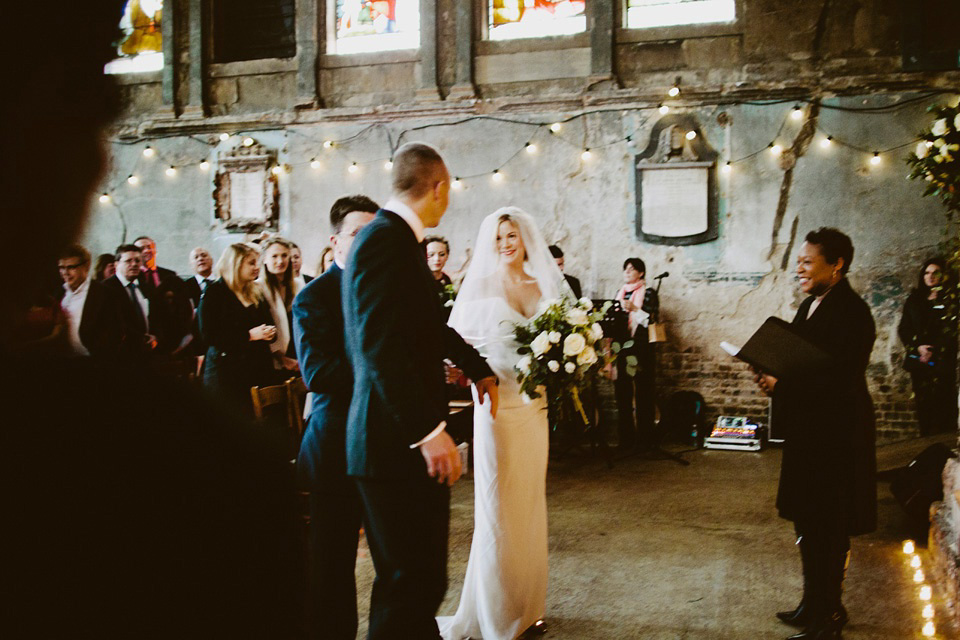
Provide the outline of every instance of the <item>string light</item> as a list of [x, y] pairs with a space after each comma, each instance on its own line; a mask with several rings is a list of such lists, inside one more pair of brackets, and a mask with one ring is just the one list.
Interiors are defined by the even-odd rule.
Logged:
[[691, 141], [695, 139], [697, 135], [695, 131], [691, 130], [692, 131], [688, 131], [685, 135], [686, 139]]
[[924, 574], [922, 569], [917, 569], [913, 577], [914, 582], [919, 584], [923, 582], [925, 578]]
[[778, 156], [782, 153], [783, 149], [781, 145], [777, 144], [771, 144], [770, 149], [770, 151], [773, 155]]
[[356, 173], [359, 169], [359, 168], [356, 162], [354, 162], [348, 167], [348, 171], [351, 173]]
[[127, 181], [129, 184], [134, 186], [138, 184], [139, 182], [139, 178], [135, 175], [132, 174], [128, 176]]
[[282, 169], [280, 165], [274, 165], [276, 166], [272, 167], [271, 172], [275, 175], [279, 175], [282, 171]]
[[920, 568], [921, 566], [921, 560], [919, 556], [918, 555], [914, 555], [911, 560], [911, 567], [916, 568]]
[[933, 637], [936, 633], [935, 626], [932, 621], [929, 621], [924, 624], [922, 631], [923, 635], [927, 637]]
[[870, 163], [875, 166], [880, 164], [881, 162], [881, 157], [879, 153], [880, 152], [874, 152], [873, 156], [870, 159]]
[[822, 139], [820, 144], [822, 148], [828, 148], [831, 146], [832, 142], [832, 136], [827, 136], [823, 139]]
[[792, 109], [791, 118], [795, 120], [799, 120], [804, 116], [803, 109], [798, 105]]
[[103, 193], [99, 198], [99, 202], [105, 204], [109, 203], [111, 200], [111, 196], [107, 193]]
[[333, 141], [329, 140], [325, 140], [323, 143], [323, 147], [327, 149], [328, 149], [332, 148], [334, 144]]
[[459, 177], [455, 177], [451, 184], [451, 188], [458, 190], [460, 189], [462, 185], [461, 181]]
[[676, 83], [668, 90], [668, 95], [671, 97], [676, 97], [680, 94], [680, 90], [679, 85], [680, 84]]
[[929, 619], [933, 618], [935, 613], [933, 605], [928, 603], [923, 607], [922, 614], [922, 618]]
[[392, 169], [393, 165], [393, 161], [391, 160], [387, 160], [384, 164], [384, 169], [388, 171]]
[[230, 139], [231, 135], [228, 133], [224, 132], [219, 135], [219, 139], [224, 142]]
[[670, 107], [666, 105], [661, 103], [658, 107], [658, 110], [661, 115], [665, 115], [670, 112]]
[[913, 554], [915, 551], [915, 545], [913, 540], [906, 540], [903, 544], [903, 552], [906, 554]]
[[553, 133], [557, 133], [558, 132], [562, 129], [562, 125], [558, 122], [554, 122], [550, 127], [550, 131]]
[[723, 165], [722, 170], [723, 172], [729, 174], [732, 170], [732, 165], [730, 161], [728, 161]]
[[204, 160], [200, 162], [199, 166], [200, 170], [205, 171], [209, 170], [210, 164], [208, 161]]
[[310, 166], [311, 168], [316, 170], [321, 168], [321, 164], [315, 157], [313, 158], [312, 158], [310, 162]]
[[535, 154], [537, 150], [537, 148], [535, 144], [528, 142], [525, 145], [525, 149], [528, 154]]
[[154, 157], [155, 153], [154, 149], [150, 146], [149, 145], [144, 148], [143, 152], [143, 156], [149, 158]]
[[590, 160], [592, 156], [592, 155], [589, 148], [586, 148], [581, 154], [581, 158], [584, 160]]
[[499, 170], [500, 169], [495, 169], [492, 173], [492, 180], [496, 182], [501, 182], [503, 179], [503, 177]]
[[925, 601], [931, 600], [932, 596], [932, 588], [928, 585], [924, 585], [920, 587], [919, 595], [919, 599]]
[[171, 166], [167, 168], [165, 172], [168, 177], [173, 177], [176, 175], [177, 171], [175, 167], [171, 165]]

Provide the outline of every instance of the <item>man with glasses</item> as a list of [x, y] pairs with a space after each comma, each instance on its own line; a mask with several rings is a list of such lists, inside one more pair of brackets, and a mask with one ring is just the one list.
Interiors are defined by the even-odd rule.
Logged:
[[162, 328], [161, 313], [155, 300], [141, 289], [139, 281], [142, 264], [141, 248], [132, 244], [119, 245], [116, 251], [116, 272], [114, 276], [104, 281], [104, 285], [118, 296], [125, 296], [121, 308], [124, 327], [123, 353], [127, 356], [139, 359], [148, 357], [156, 351], [160, 342], [158, 335]]
[[99, 283], [88, 278], [91, 260], [89, 252], [83, 247], [75, 244], [68, 247], [62, 252], [58, 262], [59, 273], [64, 283], [64, 294], [60, 304], [66, 318], [68, 333], [68, 350], [72, 355], [109, 357], [118, 355], [123, 335], [120, 317], [120, 309], [114, 296]]

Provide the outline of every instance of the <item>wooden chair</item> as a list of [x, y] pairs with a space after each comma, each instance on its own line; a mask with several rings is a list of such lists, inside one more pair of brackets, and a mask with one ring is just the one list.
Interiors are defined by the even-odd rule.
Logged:
[[287, 391], [287, 400], [289, 412], [289, 423], [291, 428], [297, 435], [298, 441], [302, 438], [305, 426], [304, 417], [304, 409], [308, 390], [302, 377], [295, 377], [287, 380], [285, 384]]
[[272, 406], [282, 405], [288, 414], [288, 396], [287, 389], [285, 384], [259, 387], [257, 386], [252, 387], [251, 391], [254, 413], [258, 420], [263, 420], [265, 415], [265, 409]]

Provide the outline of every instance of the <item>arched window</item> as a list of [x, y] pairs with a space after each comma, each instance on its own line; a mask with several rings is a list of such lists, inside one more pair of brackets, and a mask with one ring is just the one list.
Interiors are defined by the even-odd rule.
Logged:
[[487, 15], [488, 40], [500, 40], [561, 35], [578, 33], [586, 31], [585, 0], [489, 0]]
[[128, 0], [119, 26], [122, 34], [117, 50], [118, 57], [106, 65], [105, 72], [113, 74], [161, 70], [163, 66], [161, 23], [163, 8], [163, 0]]
[[344, 54], [420, 48], [420, 21], [419, 0], [336, 0], [335, 9], [335, 38], [329, 53]]
[[645, 28], [697, 24], [733, 22], [736, 18], [735, 0], [628, 0], [627, 7], [626, 23], [627, 28]]

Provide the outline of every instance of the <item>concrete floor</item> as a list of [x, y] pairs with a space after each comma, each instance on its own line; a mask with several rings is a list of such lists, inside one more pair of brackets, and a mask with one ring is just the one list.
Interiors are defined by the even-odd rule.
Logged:
[[[630, 638], [702, 640], [784, 638], [795, 632], [775, 619], [774, 612], [795, 607], [801, 595], [800, 566], [790, 524], [776, 517], [774, 503], [781, 451], [773, 449], [757, 453], [700, 450], [684, 455], [692, 464], [686, 468], [671, 461], [634, 458], [617, 461], [613, 470], [588, 455], [572, 454], [551, 462], [548, 483], [550, 577], [547, 606], [548, 638], [585, 640]], [[884, 482], [879, 484], [880, 526], [877, 532], [854, 539], [844, 601], [851, 617], [843, 636], [849, 640], [921, 639], [921, 606], [901, 544], [907, 532], [903, 515]], [[457, 606], [472, 534], [473, 482], [468, 475], [453, 489], [449, 565], [450, 585], [439, 614], [451, 615]], [[878, 452], [880, 470], [903, 465], [933, 440], [955, 443], [955, 435], [884, 446]], [[367, 550], [362, 545], [357, 571], [361, 623], [359, 638], [365, 637], [373, 568]], [[942, 590], [933, 585], [939, 639], [960, 638], [943, 615]], [[925, 549], [919, 555], [927, 562]]]

